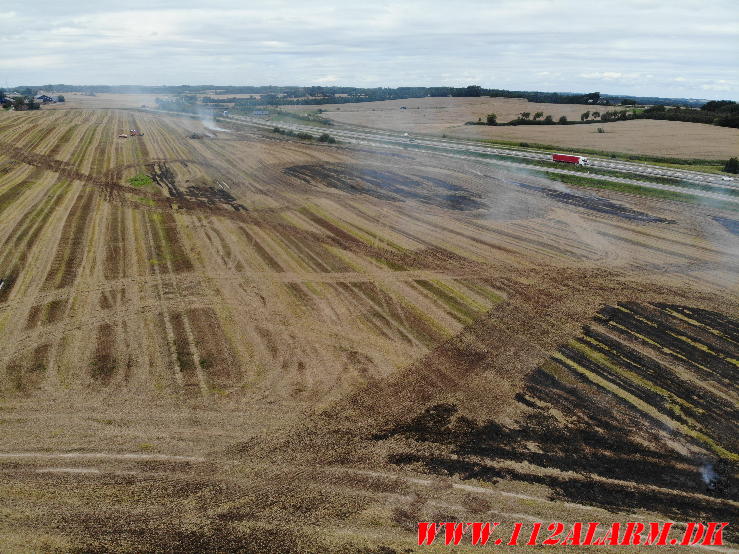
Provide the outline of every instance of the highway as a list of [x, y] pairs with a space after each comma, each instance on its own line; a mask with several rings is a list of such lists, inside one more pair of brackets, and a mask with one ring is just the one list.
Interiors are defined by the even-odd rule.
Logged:
[[[348, 143], [401, 148], [415, 148], [435, 152], [453, 157], [491, 163], [497, 165], [564, 174], [596, 177], [611, 181], [636, 185], [661, 190], [678, 192], [726, 202], [739, 203], [739, 197], [715, 191], [708, 191], [688, 186], [671, 185], [640, 180], [638, 176], [665, 177], [679, 179], [698, 185], [709, 185], [729, 189], [739, 190], [739, 182], [722, 180], [720, 175], [614, 160], [597, 159], [589, 157], [589, 167], [611, 170], [634, 174], [634, 179], [573, 170], [566, 167], [550, 166], [535, 166], [522, 160], [551, 161], [551, 154], [539, 151], [503, 147], [485, 146], [476, 141], [466, 141], [461, 139], [433, 138], [405, 133], [345, 126], [320, 127], [295, 123], [271, 122], [262, 118], [232, 115], [221, 119], [270, 130], [275, 127], [309, 133], [315, 136], [325, 132], [339, 140]], [[510, 160], [483, 157], [479, 155], [503, 156], [522, 159], [521, 163]]]

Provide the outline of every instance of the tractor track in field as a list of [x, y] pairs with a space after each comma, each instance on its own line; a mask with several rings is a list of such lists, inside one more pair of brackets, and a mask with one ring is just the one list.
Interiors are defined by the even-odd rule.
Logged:
[[[143, 541], [155, 551], [192, 540], [204, 551], [229, 550], [240, 531], [278, 520], [377, 543], [378, 529], [414, 542], [407, 521], [478, 521], [502, 513], [528, 521], [588, 517], [712, 521], [737, 508], [730, 484], [720, 479], [711, 490], [701, 484], [700, 464], [709, 463], [724, 477], [736, 445], [730, 431], [736, 325], [734, 221], [728, 212], [603, 191], [604, 202], [584, 193], [543, 191], [544, 178], [480, 164], [480, 157], [359, 145], [331, 146], [263, 137], [191, 140], [199, 121], [140, 112], [56, 112], [29, 114], [19, 125], [0, 128], [0, 305], [1, 495], [5, 526], [18, 537], [61, 537], [78, 550], [124, 550]], [[142, 127], [146, 136], [117, 141], [113, 129]]]

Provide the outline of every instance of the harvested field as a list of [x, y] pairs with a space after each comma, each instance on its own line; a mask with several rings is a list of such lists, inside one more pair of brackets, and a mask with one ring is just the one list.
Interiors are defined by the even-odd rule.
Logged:
[[[313, 106], [291, 106], [282, 108], [295, 113], [304, 113], [317, 107], [327, 111], [321, 115], [338, 122], [397, 131], [468, 138], [526, 142], [645, 155], [724, 160], [739, 153], [739, 130], [708, 125], [672, 121], [638, 120], [583, 125], [521, 126], [464, 126], [465, 122], [484, 120], [489, 113], [496, 113], [501, 123], [513, 120], [522, 112], [534, 113], [541, 111], [557, 120], [563, 115], [571, 121], [578, 121], [584, 111], [607, 111], [621, 108], [604, 106], [531, 103], [523, 99], [481, 97], [477, 98], [426, 98], [347, 104]], [[597, 127], [602, 127], [606, 133], [597, 133]]]
[[[116, 99], [67, 96], [67, 105], [33, 112], [0, 112], [0, 410], [1, 542], [10, 551], [228, 551], [253, 548], [264, 551], [400, 551], [414, 547], [416, 521], [427, 519], [582, 521], [728, 520], [736, 511], [736, 381], [739, 308], [736, 214], [710, 207], [565, 186], [535, 174], [422, 152], [311, 144], [239, 129], [212, 137], [194, 119], [130, 110], [129, 100], [112, 106], [85, 104]], [[117, 142], [118, 130], [136, 127], [146, 134]]]

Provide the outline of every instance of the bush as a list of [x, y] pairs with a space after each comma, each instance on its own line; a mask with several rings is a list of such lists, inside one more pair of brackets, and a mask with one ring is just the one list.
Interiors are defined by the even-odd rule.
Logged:
[[300, 139], [305, 140], [313, 140], [314, 136], [310, 134], [305, 132], [298, 132], [296, 136]]
[[726, 163], [723, 169], [724, 172], [732, 173], [735, 174], [739, 173], [739, 160], [735, 157], [731, 157]]
[[598, 127], [597, 130], [598, 133], [605, 133], [605, 131], [602, 127]]
[[153, 179], [148, 175], [143, 173], [137, 175], [133, 177], [128, 180], [129, 184], [135, 187], [143, 187], [154, 183]]
[[563, 115], [559, 118], [558, 123], [562, 125], [566, 125], [568, 122], [567, 117]]
[[336, 139], [327, 133], [324, 133], [319, 136], [319, 142], [323, 142], [327, 143], [332, 144], [336, 143]]

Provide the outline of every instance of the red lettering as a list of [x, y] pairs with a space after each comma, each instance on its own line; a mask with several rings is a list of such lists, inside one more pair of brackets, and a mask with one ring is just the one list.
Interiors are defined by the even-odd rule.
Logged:
[[465, 523], [446, 522], [443, 524], [445, 527], [445, 545], [459, 545], [467, 527]]
[[575, 522], [569, 532], [565, 537], [559, 544], [562, 545], [567, 545], [580, 546], [581, 544], [582, 522]]
[[649, 533], [643, 545], [649, 546], [653, 545], [662, 546], [667, 545], [667, 537], [673, 525], [673, 522], [664, 522], [662, 523], [653, 522], [649, 523], [650, 529]]
[[692, 545], [696, 544], [702, 540], [706, 530], [704, 525], [702, 523], [692, 522], [688, 522], [685, 533], [682, 540], [680, 544], [683, 545]]
[[434, 541], [436, 536], [437, 528], [436, 523], [428, 522], [418, 522], [418, 545], [431, 545]]
[[631, 545], [639, 545], [642, 539], [641, 534], [644, 530], [645, 527], [643, 523], [637, 522], [628, 522], [626, 530], [620, 544], [628, 546]]
[[614, 522], [604, 536], [597, 539], [593, 544], [596, 545], [602, 545], [609, 544], [615, 546], [619, 544], [620, 523]]
[[538, 536], [542, 525], [540, 522], [537, 522], [533, 524], [533, 528], [528, 542], [527, 541], [527, 545], [537, 545]]
[[559, 542], [558, 536], [563, 532], [564, 528], [564, 524], [560, 522], [552, 522], [547, 528], [551, 533], [547, 539], [542, 542], [543, 545], [553, 545]]
[[514, 524], [514, 527], [513, 532], [510, 540], [509, 541], [508, 545], [516, 546], [523, 524], [519, 522], [518, 522]]
[[589, 522], [588, 527], [585, 538], [582, 544], [587, 546], [592, 544], [593, 538], [595, 534], [600, 523], [596, 522]]
[[706, 532], [705, 538], [702, 544], [706, 545], [723, 546], [723, 529], [728, 526], [728, 522], [724, 522], [720, 523], [716, 522], [711, 522], [708, 524], [708, 528]]
[[496, 522], [492, 523], [492, 529], [490, 522], [483, 523], [479, 522], [475, 522], [471, 524], [472, 528], [472, 545], [478, 545], [485, 546], [489, 539], [492, 530], [500, 524], [500, 522]]

